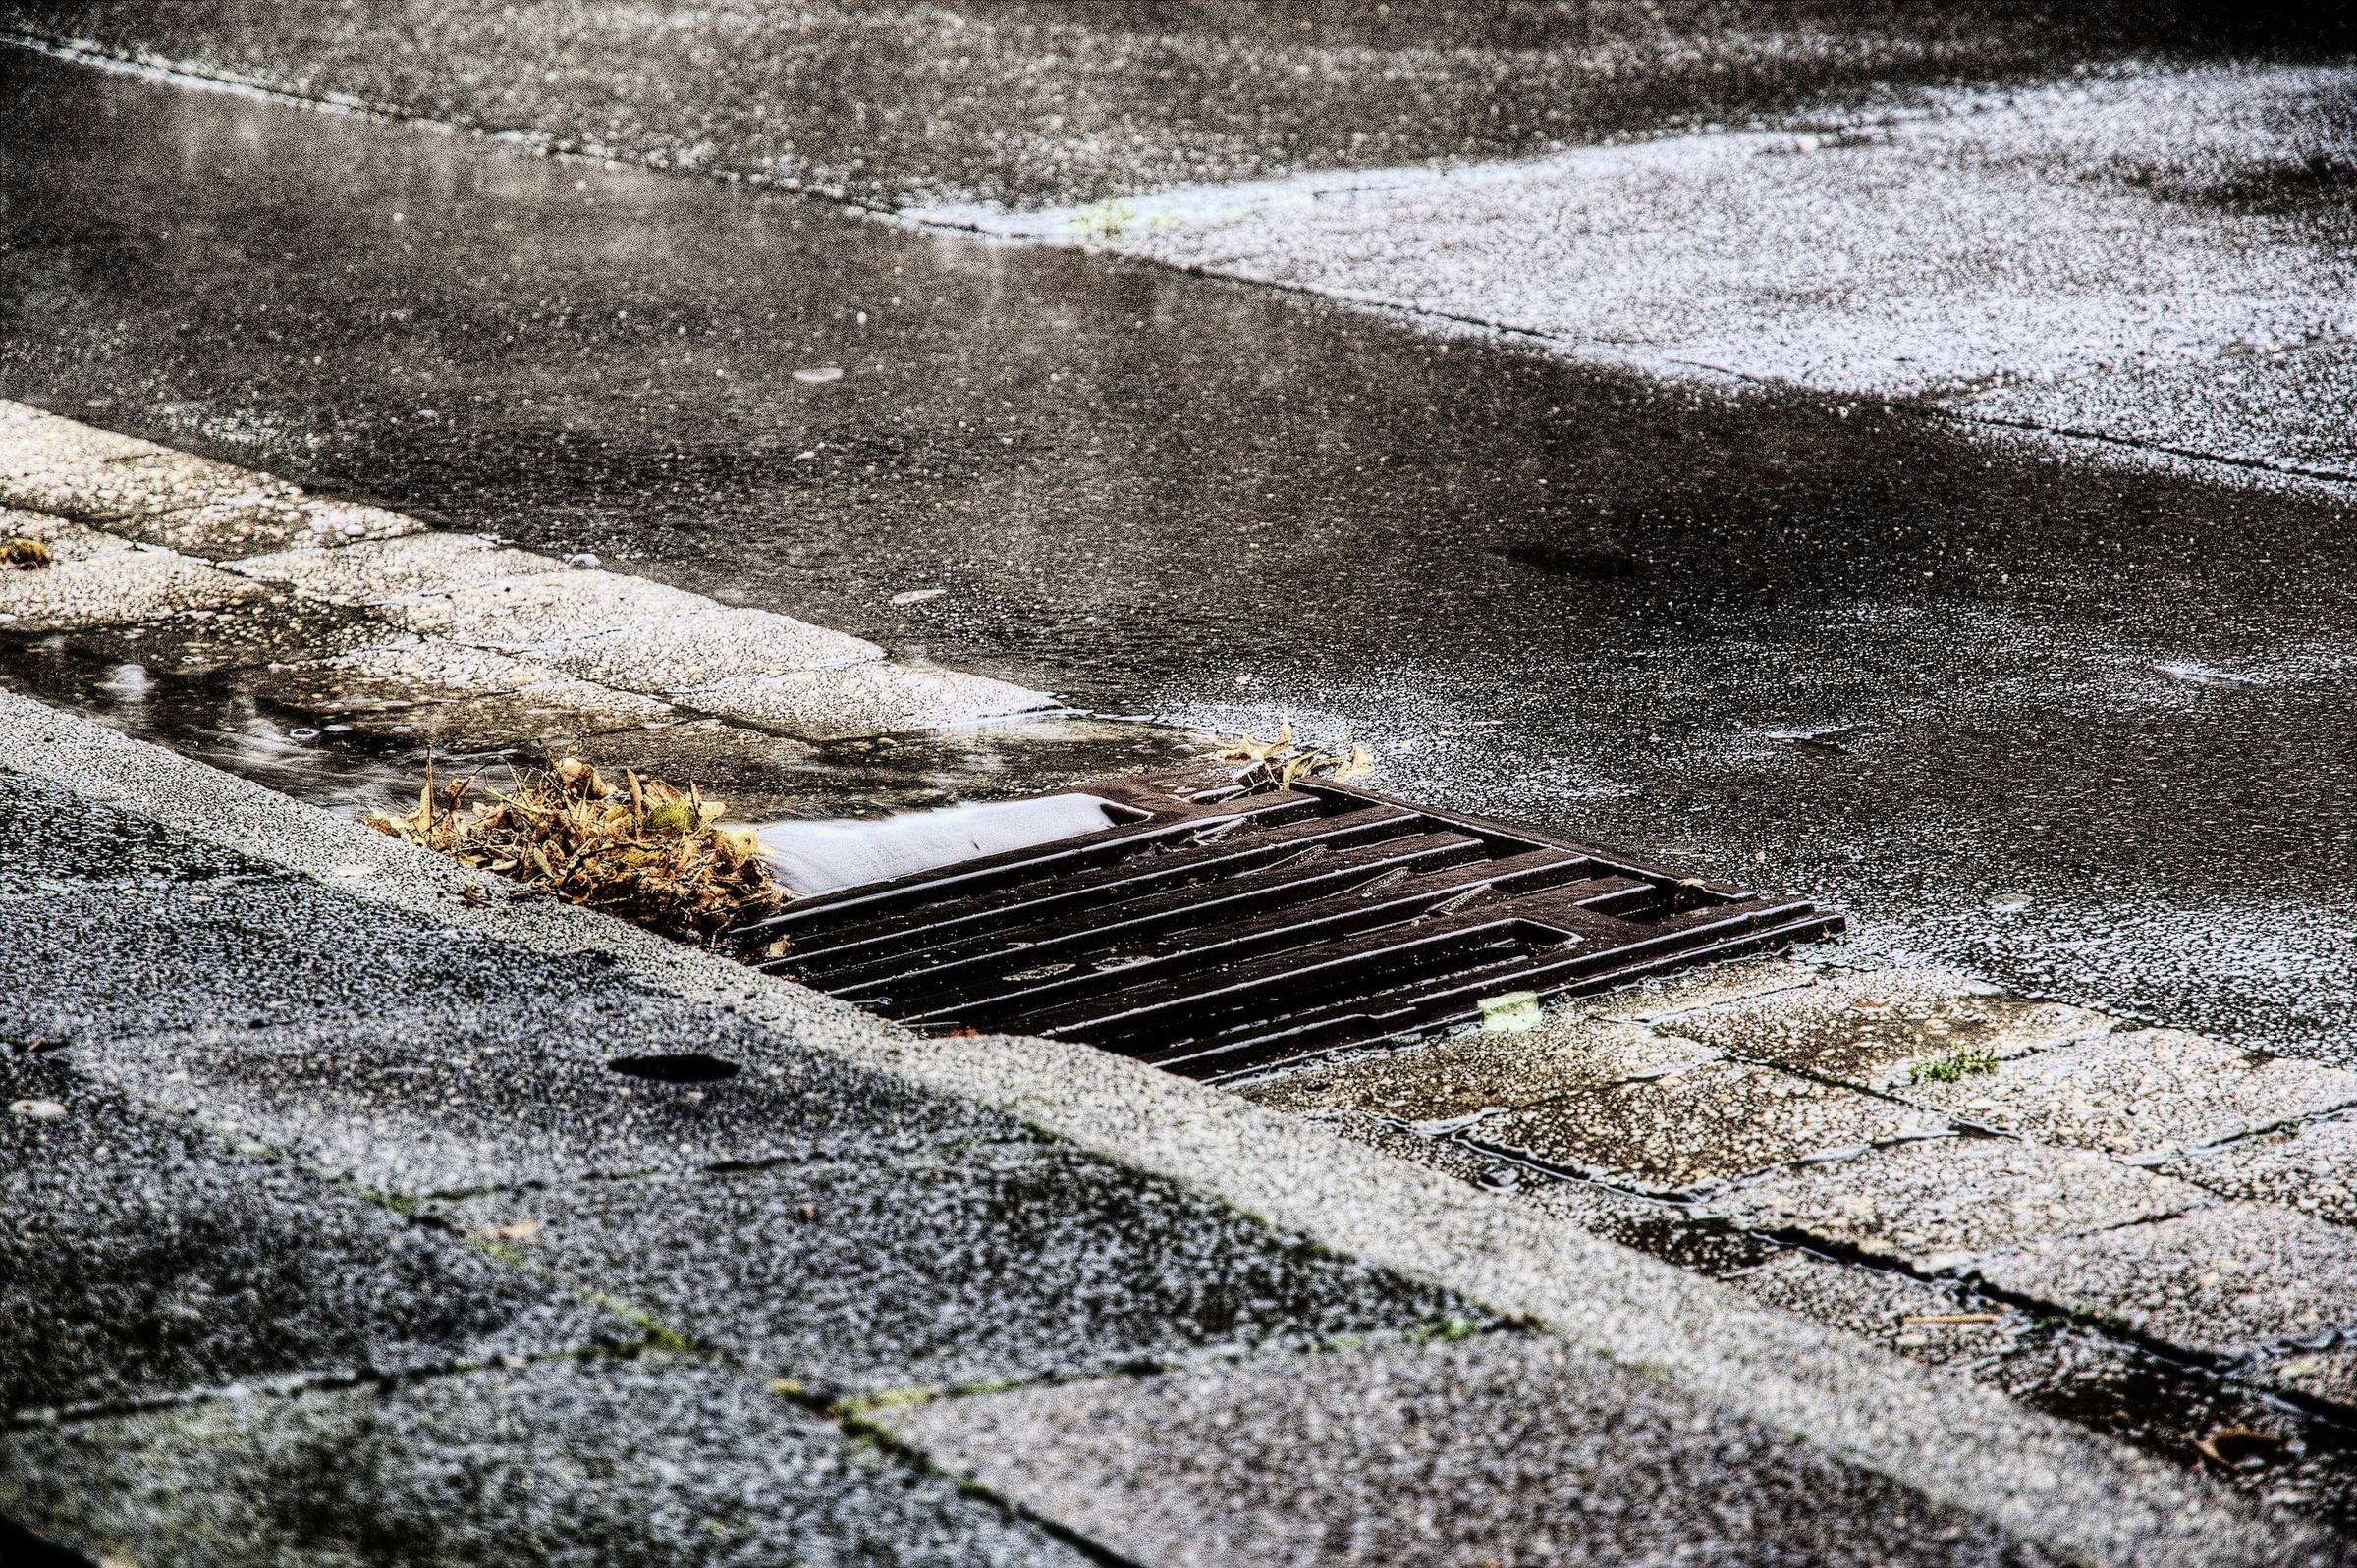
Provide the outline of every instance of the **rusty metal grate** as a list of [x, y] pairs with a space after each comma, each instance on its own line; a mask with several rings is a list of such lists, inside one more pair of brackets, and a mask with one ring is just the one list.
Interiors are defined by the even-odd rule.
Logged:
[[749, 961], [921, 1028], [1022, 1033], [1082, 1041], [1193, 1077], [1218, 1078], [1473, 1019], [1483, 998], [1523, 990], [1553, 996], [1587, 993], [1696, 963], [1826, 936], [1842, 929], [1842, 917], [1808, 903], [1702, 882], [1484, 819], [1422, 808], [1353, 787], [1314, 782], [1251, 797], [1198, 776], [1170, 782], [1101, 781], [1074, 786], [1133, 813], [1131, 820], [1072, 838], [816, 897], [739, 933]]

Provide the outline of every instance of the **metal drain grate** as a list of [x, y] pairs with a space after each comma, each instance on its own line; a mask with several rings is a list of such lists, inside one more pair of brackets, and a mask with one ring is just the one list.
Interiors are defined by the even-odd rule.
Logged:
[[1218, 1078], [1478, 1017], [1481, 999], [1523, 989], [1548, 996], [1586, 993], [1703, 961], [1832, 935], [1843, 920], [1811, 904], [1700, 882], [1518, 829], [1319, 782], [1250, 797], [1199, 776], [1157, 784], [1107, 780], [1074, 786], [1135, 814], [1132, 820], [1076, 838], [813, 898], [739, 933], [749, 961], [919, 1027], [1023, 1033], [1082, 1041], [1198, 1078]]

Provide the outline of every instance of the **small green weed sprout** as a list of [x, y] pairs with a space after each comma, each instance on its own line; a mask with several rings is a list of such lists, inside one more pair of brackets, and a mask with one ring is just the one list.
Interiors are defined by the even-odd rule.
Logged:
[[1128, 203], [1118, 199], [1111, 199], [1094, 204], [1073, 215], [1069, 224], [1083, 242], [1100, 243], [1116, 239], [1135, 222], [1139, 215]]
[[1999, 1060], [1992, 1052], [1958, 1050], [1915, 1063], [1908, 1073], [1908, 1083], [1913, 1084], [1956, 1082], [1968, 1076], [1995, 1071]]

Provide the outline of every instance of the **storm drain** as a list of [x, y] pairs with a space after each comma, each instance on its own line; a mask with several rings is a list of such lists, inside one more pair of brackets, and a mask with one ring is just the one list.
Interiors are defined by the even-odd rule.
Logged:
[[1125, 819], [1095, 832], [808, 899], [739, 934], [749, 961], [904, 1022], [938, 1032], [1011, 1032], [1080, 1041], [1199, 1079], [1262, 1070], [1340, 1049], [1423, 1032], [1479, 1017], [1482, 1000], [1523, 990], [1551, 996], [1590, 993], [1689, 965], [1833, 934], [1842, 918], [1809, 903], [1703, 882], [1495, 822], [1424, 808], [1349, 786], [1313, 782], [1253, 796], [1198, 776], [1163, 782], [1100, 781], [1077, 786]]

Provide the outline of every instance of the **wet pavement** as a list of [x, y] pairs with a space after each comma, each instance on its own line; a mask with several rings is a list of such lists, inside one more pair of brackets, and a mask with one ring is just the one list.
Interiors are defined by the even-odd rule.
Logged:
[[[1159, 1176], [842, 1063], [834, 1013], [776, 1027], [623, 984], [599, 950], [539, 959], [417, 919], [351, 899], [379, 857], [293, 876], [5, 774], [0, 812], [43, 827], [0, 859], [0, 920], [32, 958], [3, 1154], [61, 1150], [54, 1221], [28, 1279], [60, 1313], [116, 1271], [156, 1283], [90, 1315], [96, 1335], [11, 1400], [194, 1398], [193, 1405], [67, 1426], [0, 1472], [0, 1498], [84, 1545], [188, 1530], [168, 1491], [121, 1474], [268, 1463], [261, 1513], [206, 1522], [267, 1551], [290, 1517], [352, 1513], [303, 1457], [355, 1430], [384, 1434], [363, 1504], [475, 1530], [435, 1456], [498, 1426], [501, 1487], [611, 1458], [603, 1412], [628, 1397], [632, 1453], [696, 1451], [618, 1503], [690, 1521], [736, 1484], [842, 1515], [810, 1541], [743, 1518], [709, 1553], [862, 1548], [1063, 1561], [1058, 1537], [1181, 1562], [1247, 1507], [1253, 1551], [1316, 1538], [1338, 1560], [1577, 1536], [1637, 1557], [1710, 1539], [1820, 1561], [1828, 1488], [1921, 1555], [2045, 1560], [1946, 1504], [1954, 1422], [1994, 1392], [2227, 1481], [2273, 1519], [2349, 1520], [2357, 1303], [2337, 1163], [2357, 1106], [2349, 762], [2348, 519], [2348, 65], [2269, 10], [2231, 26], [2167, 5], [2026, 27], [1864, 4], [1795, 9], [1762, 30], [1720, 9], [1170, 7], [994, 11], [601, 12], [559, 45], [536, 9], [15, 5], [36, 29], [504, 134], [495, 140], [1, 52], [0, 392], [85, 421], [69, 427], [0, 405], [0, 496], [61, 565], [0, 584], [0, 679], [347, 811], [411, 789], [425, 746], [466, 765], [528, 742], [700, 780], [753, 818], [937, 804], [1170, 761], [1185, 737], [1135, 716], [1368, 742], [1389, 787], [1846, 905], [1856, 941], [1253, 1086], [1247, 1096], [1508, 1198], [1617, 1280], [1654, 1278], [1608, 1238], [1943, 1371], [1924, 1496], [1777, 1439], [1775, 1377], [1711, 1384], [1709, 1420], [1453, 1297], [1337, 1250], [1299, 1209]], [[160, 1170], [309, 1238], [277, 1285], [303, 1333], [277, 1347], [212, 1301], [252, 1295], [246, 1252], [175, 1253], [210, 1220], [145, 1195]], [[1173, 210], [1017, 213], [1181, 183], [1341, 170], [1306, 209], [1223, 186]], [[477, 1319], [349, 1306], [381, 1251], [387, 1278], [485, 1276]], [[731, 174], [1086, 245], [1033, 249], [681, 173]], [[1026, 1120], [1077, 1103], [1043, 1043], [954, 1041], [1034, 1074]], [[1014, 1504], [1007, 1515], [841, 1437], [904, 1441]], [[1589, 1336], [1652, 1368], [1667, 1316], [1651, 1302]], [[1198, 1114], [1143, 1115], [1120, 1090], [1120, 1139], [1201, 1137]], [[550, 1527], [565, 1551], [614, 1550], [597, 1498]], [[247, 1375], [310, 1390], [261, 1409], [210, 1396]], [[1788, 1330], [1709, 1315], [1711, 1353]], [[1841, 1432], [1890, 1405], [1847, 1370]], [[1413, 1201], [1376, 1181], [1375, 1255]], [[523, 156], [574, 143], [671, 173]], [[1402, 161], [1529, 156], [1440, 180]], [[776, 1440], [745, 1455], [687, 1407]], [[752, 1377], [798, 1405], [741, 1412]], [[127, 448], [95, 424], [220, 460]]]
[[592, 151], [654, 167], [746, 178], [884, 208], [956, 201], [1033, 205], [1094, 200], [1176, 184], [1430, 159], [1508, 156], [1610, 135], [1837, 104], [1905, 103], [1927, 85], [2051, 74], [2056, 62], [2198, 61], [2227, 52], [2303, 57], [2351, 29], [2295, 5], [2139, 0], [2108, 6], [1918, 6], [1899, 0], [1790, 0], [1767, 9], [1719, 0], [1514, 0], [1368, 6], [1347, 0], [994, 0], [984, 5], [811, 1], [787, 9], [697, 5], [581, 9], [556, 0], [488, 8], [459, 0], [336, 0], [290, 9], [261, 0], [10, 0], [0, 23], [159, 63], [190, 62], [236, 80], [497, 133], [531, 146]]
[[[84, 1561], [700, 1562], [1396, 1561], [1431, 1549], [1549, 1562], [1713, 1560], [2324, 1564], [2341, 1553], [2286, 1491], [2334, 1460], [2320, 1433], [2253, 1412], [2270, 1472], [2247, 1497], [1892, 1360], [1718, 1287], [1204, 1088], [1033, 1040], [920, 1041], [800, 990], [521, 890], [470, 898], [460, 867], [80, 719], [0, 693], [0, 918], [144, 897], [154, 911], [62, 946], [88, 957], [0, 1005], [0, 1169], [35, 1196], [33, 1226], [0, 1239], [0, 1320], [34, 1335], [0, 1387], [0, 1513]], [[413, 1004], [313, 984], [298, 1008], [282, 993], [326, 951], [325, 929], [361, 947], [360, 974], [406, 946], [501, 983], [488, 1002], [426, 980]], [[250, 930], [208, 1017], [191, 1017], [167, 984], [124, 990], [121, 972], [159, 972], [256, 889], [288, 917]], [[2220, 1208], [2203, 1233], [2245, 1246], [2258, 1211], [2295, 1263], [2314, 1256], [2287, 1211]], [[2254, 1292], [2236, 1331], [2264, 1334], [2285, 1303]], [[2168, 1279], [2152, 1276], [2155, 1331], [2173, 1332]], [[2155, 1255], [2182, 1266], [2198, 1248], [2181, 1229]]]
[[1803, 892], [1848, 908], [1870, 951], [1944, 958], [2025, 990], [2331, 1060], [2357, 1057], [2357, 1024], [2335, 983], [2356, 947], [2351, 903], [2347, 492], [2184, 460], [2120, 466], [2066, 441], [1964, 426], [1911, 405], [1674, 386], [1106, 258], [904, 231], [745, 189], [531, 158], [464, 137], [111, 76], [10, 52], [0, 392], [354, 498], [823, 622], [887, 646], [1046, 688], [1087, 707], [1246, 727], [1288, 709], [1307, 731], [1370, 743], [1388, 787]]

